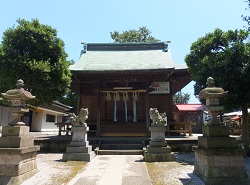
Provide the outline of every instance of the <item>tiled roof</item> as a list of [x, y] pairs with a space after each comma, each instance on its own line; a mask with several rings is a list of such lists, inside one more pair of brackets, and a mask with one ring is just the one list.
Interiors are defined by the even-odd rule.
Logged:
[[203, 109], [204, 105], [200, 104], [176, 104], [177, 109], [180, 111], [192, 112], [195, 111], [203, 111]]
[[166, 43], [160, 42], [158, 43], [128, 43], [116, 44], [112, 43], [108, 44], [89, 44], [85, 45], [86, 49], [81, 56], [78, 62], [70, 66], [70, 70], [76, 72], [86, 73], [93, 72], [97, 73], [100, 72], [115, 72], [130, 71], [164, 70], [183, 69], [187, 69], [186, 65], [178, 65], [173, 62], [171, 55], [171, 51], [167, 48]]

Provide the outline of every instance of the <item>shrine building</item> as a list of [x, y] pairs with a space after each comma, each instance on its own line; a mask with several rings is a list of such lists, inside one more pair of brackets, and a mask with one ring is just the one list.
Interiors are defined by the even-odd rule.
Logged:
[[84, 44], [79, 61], [69, 67], [72, 73], [72, 80], [71, 89], [76, 93], [78, 98], [77, 103], [77, 108], [88, 108], [89, 112], [87, 123], [90, 128], [90, 133], [99, 136], [148, 136], [150, 123], [149, 108], [157, 108], [160, 113], [166, 113], [168, 122], [174, 122], [174, 113], [173, 95], [187, 85], [191, 80], [186, 64], [176, 64], [171, 57], [171, 52], [166, 42], [156, 42], [154, 43], [92, 43]]

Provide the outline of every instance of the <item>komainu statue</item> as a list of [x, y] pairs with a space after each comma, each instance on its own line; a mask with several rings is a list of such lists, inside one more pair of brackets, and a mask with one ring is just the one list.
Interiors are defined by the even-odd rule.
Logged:
[[88, 115], [89, 111], [88, 113], [88, 108], [81, 108], [80, 112], [78, 116], [77, 117], [74, 113], [70, 115], [70, 120], [73, 126], [83, 126], [84, 124], [86, 125], [85, 121], [88, 119]]
[[150, 118], [153, 122], [152, 122], [151, 126], [165, 126], [166, 122], [166, 113], [163, 113], [161, 116], [160, 114], [157, 109], [158, 108], [150, 108], [149, 112]]

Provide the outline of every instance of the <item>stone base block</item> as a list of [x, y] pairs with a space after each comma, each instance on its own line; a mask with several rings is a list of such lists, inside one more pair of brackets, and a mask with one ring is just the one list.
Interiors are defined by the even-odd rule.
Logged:
[[84, 147], [89, 146], [89, 141], [71, 141], [70, 144], [70, 146], [75, 147]]
[[165, 142], [159, 141], [161, 142], [154, 141], [150, 141], [150, 146], [153, 147], [167, 147], [167, 142], [163, 141]]
[[89, 129], [90, 128], [86, 126], [86, 123], [85, 125], [77, 126], [73, 126], [71, 129], [73, 133], [72, 140], [73, 141], [87, 141], [87, 132]]
[[154, 154], [145, 152], [144, 157], [145, 162], [164, 162], [173, 161], [174, 159], [173, 155], [170, 153], [161, 154], [157, 153], [159, 154]]
[[64, 153], [63, 156], [62, 160], [65, 161], [85, 161], [89, 162], [97, 155], [93, 152], [95, 151], [91, 151], [90, 153]]
[[209, 137], [199, 136], [198, 139], [198, 146], [203, 148], [210, 149], [233, 149], [237, 147], [237, 143], [235, 139], [236, 138], [226, 137]]
[[167, 153], [171, 153], [171, 147], [167, 146], [168, 147], [156, 147], [148, 146], [147, 148], [147, 152], [150, 153], [157, 154], [158, 153], [162, 154]]
[[34, 137], [32, 136], [21, 136], [23, 137], [15, 136], [7, 136], [5, 137], [0, 137], [0, 148], [19, 148], [33, 146], [34, 144]]
[[92, 146], [88, 146], [86, 147], [67, 147], [66, 149], [66, 153], [90, 153], [92, 150]]
[[213, 166], [202, 166], [204, 172], [198, 171], [200, 169], [197, 169], [197, 166], [199, 166], [198, 168], [201, 168], [201, 164], [199, 164], [195, 163], [194, 173], [198, 176], [204, 181], [206, 185], [220, 185], [224, 184], [235, 185], [249, 185], [250, 183], [246, 171], [244, 167], [231, 167]]
[[210, 185], [229, 184], [236, 184], [234, 185], [240, 184], [244, 185], [249, 184], [247, 173], [244, 167], [243, 150], [239, 149], [229, 149], [227, 150], [223, 149], [209, 150], [201, 149], [194, 147], [195, 154], [195, 158], [194, 173], [200, 177], [206, 184]]
[[207, 185], [225, 185], [223, 184], [228, 185], [249, 185], [250, 183], [248, 179], [249, 178], [242, 178], [238, 177], [234, 178], [212, 178], [202, 177], [197, 174], [195, 175], [199, 176], [206, 184]]
[[160, 141], [158, 142], [162, 141], [165, 141], [165, 134], [166, 128], [163, 126], [158, 126], [160, 127], [154, 126], [156, 127], [149, 127], [149, 131], [151, 131], [151, 141]]
[[11, 177], [15, 176], [19, 176], [33, 170], [37, 169], [36, 156], [36, 154], [39, 149], [39, 147], [33, 146], [35, 147], [21, 148], [22, 149], [7, 148], [3, 149], [2, 147], [0, 150], [0, 175], [5, 176], [11, 176]]
[[4, 126], [2, 129], [2, 137], [11, 136], [27, 136], [31, 135], [29, 133], [29, 127], [27, 126]]
[[203, 133], [203, 136], [216, 137], [229, 137], [229, 128], [227, 126], [221, 125], [204, 125], [202, 129]]
[[39, 171], [36, 169], [29, 171], [21, 175], [17, 176], [10, 176], [0, 175], [0, 185], [14, 185], [21, 184], [26, 180], [28, 179], [37, 173]]

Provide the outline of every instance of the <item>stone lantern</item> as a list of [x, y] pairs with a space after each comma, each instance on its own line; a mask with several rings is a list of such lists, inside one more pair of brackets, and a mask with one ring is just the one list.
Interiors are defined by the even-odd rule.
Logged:
[[202, 126], [203, 136], [198, 136], [198, 146], [194, 146], [193, 150], [195, 153], [195, 158], [194, 173], [200, 177], [207, 185], [233, 184], [237, 185], [239, 184], [243, 185], [249, 184], [247, 173], [244, 167], [244, 153], [243, 149], [238, 147], [237, 143], [235, 138], [229, 136], [229, 128], [226, 126], [220, 123], [217, 117], [220, 111], [221, 111], [225, 108], [219, 104], [219, 99], [227, 95], [227, 93], [222, 88], [214, 86], [214, 80], [211, 76], [207, 80], [208, 87], [204, 89], [199, 93], [199, 97], [206, 100], [206, 105], [204, 109], [207, 110], [211, 117], [211, 119], [207, 124]]
[[217, 118], [218, 114], [225, 108], [219, 104], [219, 98], [221, 98], [227, 95], [228, 92], [225, 92], [222, 88], [218, 87], [215, 87], [215, 83], [213, 78], [211, 77], [210, 76], [207, 80], [207, 83], [208, 87], [202, 90], [199, 94], [199, 98], [201, 99], [205, 99], [206, 101], [206, 105], [204, 110], [208, 111], [208, 112], [211, 117], [210, 122], [209, 120], [208, 124], [220, 124], [219, 120]]
[[24, 85], [24, 84], [23, 80], [19, 79], [17, 82], [16, 87], [16, 89], [9, 90], [5, 93], [1, 93], [3, 97], [4, 97], [9, 100], [10, 104], [11, 102], [11, 108], [10, 106], [9, 110], [12, 114], [14, 118], [14, 120], [9, 123], [8, 124], [12, 126], [19, 125], [26, 125], [21, 121], [21, 117], [24, 113], [29, 111], [28, 107], [27, 109], [25, 101], [30, 100], [36, 98], [31, 93], [23, 89]]
[[24, 85], [23, 80], [18, 80], [16, 85], [16, 89], [9, 90], [1, 95], [10, 101], [11, 105], [9, 109], [15, 119], [6, 126], [3, 126], [2, 131], [2, 137], [0, 137], [0, 184], [21, 184], [25, 180], [34, 175], [37, 171], [36, 157], [37, 151], [40, 151], [40, 146], [34, 146], [34, 137], [29, 134], [29, 127], [24, 124], [21, 120], [23, 113], [30, 111], [26, 106], [26, 101], [33, 99], [36, 97], [31, 95], [31, 93], [23, 89]]

